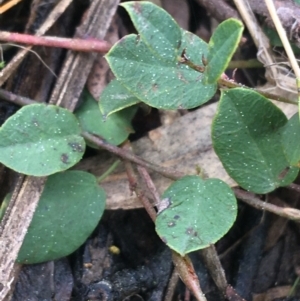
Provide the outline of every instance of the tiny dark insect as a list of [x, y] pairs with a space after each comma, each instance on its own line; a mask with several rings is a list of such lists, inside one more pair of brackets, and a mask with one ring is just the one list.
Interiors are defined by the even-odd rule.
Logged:
[[61, 161], [66, 164], [68, 163], [68, 159], [69, 159], [67, 154], [62, 154], [61, 157]]

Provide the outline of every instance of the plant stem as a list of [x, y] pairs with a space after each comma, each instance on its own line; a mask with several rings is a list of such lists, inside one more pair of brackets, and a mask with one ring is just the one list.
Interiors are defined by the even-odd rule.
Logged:
[[250, 59], [248, 60], [236, 60], [229, 62], [227, 69], [246, 68], [263, 68], [264, 66], [261, 62], [256, 59]]
[[296, 191], [300, 193], [300, 185], [293, 183], [290, 184], [286, 187]]
[[289, 59], [289, 61], [295, 74], [296, 78], [296, 83], [298, 94], [298, 100], [299, 110], [300, 108], [300, 69], [298, 63], [291, 46], [288, 39], [285, 31], [277, 14], [275, 6], [273, 0], [265, 0], [265, 2], [271, 17], [273, 21], [284, 48]]
[[225, 297], [227, 300], [242, 301], [247, 301], [244, 299], [240, 296], [239, 295], [231, 285], [228, 285], [226, 289], [226, 292]]
[[[199, 301], [207, 301], [200, 287], [199, 281], [191, 261], [187, 254], [183, 257], [172, 249], [172, 259], [178, 273], [180, 277], [188, 289], [194, 294], [195, 298]], [[143, 204], [145, 209], [149, 215], [153, 222], [155, 222], [157, 214], [148, 198], [144, 194], [142, 190], [139, 187], [136, 175], [135, 174], [131, 162], [127, 160], [124, 160], [125, 167], [131, 189], [135, 192], [137, 196]], [[156, 202], [160, 202], [160, 198], [158, 194], [157, 190], [150, 176], [147, 171], [144, 167], [138, 166], [139, 173], [143, 178], [147, 185], [149, 190], [155, 198]], [[127, 143], [122, 150], [126, 149], [127, 152], [130, 152], [131, 147]]]
[[297, 101], [290, 100], [268, 92], [260, 91], [259, 89], [251, 88], [235, 82], [231, 80], [223, 79], [225, 78], [221, 78], [217, 81], [220, 86], [224, 86], [230, 88], [234, 88], [241, 87], [243, 88], [252, 90], [257, 92], [263, 96], [269, 99], [286, 103], [297, 105]]
[[205, 296], [200, 287], [199, 281], [195, 271], [192, 263], [190, 259], [187, 255], [183, 257], [176, 252], [172, 250], [172, 257], [174, 264], [176, 268], [179, 273], [180, 277], [189, 290], [194, 294], [195, 298], [199, 301], [207, 301], [206, 297]]
[[[73, 1], [71, 0], [62, 0], [57, 3], [53, 9], [48, 15], [46, 19], [41, 26], [37, 30], [35, 34], [37, 36], [45, 35], [44, 34], [56, 21]], [[16, 54], [10, 62], [6, 65], [4, 69], [0, 71], [0, 85], [1, 87], [4, 83], [16, 69], [19, 65], [25, 56], [31, 48], [31, 46], [29, 46], [25, 49], [24, 49]]]
[[170, 179], [176, 180], [184, 176], [185, 174], [176, 170], [170, 168], [166, 168], [149, 162], [144, 160], [130, 152], [116, 146], [110, 144], [106, 142], [100, 137], [93, 135], [90, 133], [86, 132], [82, 132], [82, 137], [84, 137], [87, 141], [91, 142], [101, 148], [105, 149], [114, 154], [126, 160], [128, 160], [144, 167], [155, 171]]
[[278, 34], [288, 57], [293, 70], [295, 74], [296, 78], [300, 79], [300, 69], [298, 63], [291, 46], [288, 39], [285, 31], [277, 14], [274, 4], [273, 0], [265, 0], [265, 2], [271, 17], [273, 21]]
[[210, 245], [210, 246], [204, 249], [200, 250], [203, 260], [210, 273], [212, 278], [220, 291], [225, 295], [227, 286], [228, 286], [228, 283], [226, 279], [225, 273], [220, 261], [218, 254], [214, 245]]
[[297, 288], [299, 284], [300, 279], [299, 276], [298, 276], [294, 282], [294, 283], [291, 289], [290, 290], [290, 291], [286, 297], [289, 298], [295, 295]]
[[29, 98], [24, 97], [17, 95], [13, 93], [0, 88], [0, 98], [2, 99], [18, 105], [23, 106], [37, 103], [37, 102]]
[[233, 190], [237, 198], [241, 200], [251, 206], [261, 210], [266, 210], [273, 213], [286, 218], [297, 221], [300, 221], [300, 210], [288, 207], [284, 208], [268, 203], [264, 202], [250, 193], [237, 188], [233, 188]]
[[147, 186], [152, 195], [154, 200], [155, 200], [156, 206], [161, 202], [159, 193], [158, 192], [155, 185], [150, 176], [146, 168], [139, 166], [137, 168], [140, 175]]
[[[259, 93], [265, 97], [273, 100], [297, 105], [299, 103], [296, 101], [290, 100], [271, 93], [265, 92], [258, 89], [248, 87], [244, 85], [237, 83], [232, 80], [227, 79], [223, 77], [222, 75], [218, 81], [219, 86], [224, 87], [224, 86], [228, 88], [235, 88], [240, 87], [253, 90]], [[179, 63], [184, 64], [188, 66], [192, 69], [202, 74], [205, 71], [202, 69], [206, 67], [199, 66], [194, 64], [187, 59], [181, 57], [177, 59]], [[299, 80], [299, 84], [300, 86], [300, 82]]]
[[70, 49], [75, 51], [88, 52], [94, 52], [107, 53], [110, 49], [112, 45], [106, 41], [102, 40], [92, 39], [74, 39], [57, 37], [43, 36], [35, 36], [26, 34], [14, 33], [4, 31], [0, 31], [0, 40], [10, 43], [18, 43], [28, 45], [40, 46], [55, 47]]
[[179, 278], [179, 277], [178, 273], [176, 269], [174, 269], [170, 278], [168, 284], [166, 291], [165, 296], [163, 301], [172, 301]]
[[109, 175], [114, 171], [121, 161], [120, 160], [116, 160], [102, 175], [97, 178], [97, 182], [99, 183], [101, 182]]
[[[191, 261], [187, 254], [183, 257], [172, 249], [172, 259], [178, 273], [180, 277], [186, 286], [193, 294], [198, 301], [207, 301], [200, 287], [198, 278]], [[144, 206], [151, 219], [155, 222], [157, 214], [148, 198], [144, 195], [143, 191], [139, 188], [138, 181], [130, 161], [124, 160], [125, 167], [130, 185], [130, 186], [135, 192], [138, 198], [140, 199]], [[148, 172], [144, 167], [138, 166], [138, 170], [140, 174], [144, 180], [149, 190], [152, 194], [156, 202], [160, 202], [160, 198], [156, 188]], [[123, 147], [127, 152], [131, 152], [131, 147], [129, 143], [126, 143]]]
[[154, 223], [156, 219], [156, 212], [148, 198], [145, 196], [143, 192], [139, 187], [138, 183], [137, 178], [133, 169], [131, 162], [127, 160], [124, 160], [125, 169], [126, 171], [130, 186], [131, 190], [134, 191], [139, 200], [141, 201], [145, 209], [152, 220]]
[[[146, 168], [153, 170], [172, 180], [176, 180], [184, 176], [185, 174], [172, 168], [167, 168], [148, 162], [133, 154], [127, 151], [116, 146], [110, 144], [106, 142], [100, 137], [91, 134], [87, 132], [83, 132], [82, 135], [85, 139], [95, 144], [101, 148], [105, 149], [112, 153], [113, 153], [122, 158], [126, 159]], [[0, 88], [0, 98], [22, 106], [33, 104], [37, 104], [38, 102], [28, 98], [17, 95]]]

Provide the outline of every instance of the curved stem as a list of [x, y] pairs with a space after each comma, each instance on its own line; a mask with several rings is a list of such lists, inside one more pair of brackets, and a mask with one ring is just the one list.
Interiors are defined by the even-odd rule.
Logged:
[[228, 88], [234, 88], [241, 87], [243, 88], [252, 90], [257, 92], [263, 96], [269, 99], [270, 99], [281, 102], [297, 105], [299, 103], [296, 101], [290, 100], [271, 93], [265, 92], [258, 89], [248, 87], [241, 84], [239, 84], [231, 80], [221, 78], [217, 81], [220, 86], [224, 86]]
[[286, 32], [284, 29], [278, 16], [276, 10], [273, 0], [265, 0], [265, 2], [271, 17], [274, 23], [277, 32], [280, 38], [284, 48], [288, 57], [293, 70], [295, 74], [296, 78], [300, 79], [300, 69], [298, 63], [291, 46], [287, 37]]
[[114, 154], [124, 159], [128, 160], [137, 164], [155, 171], [170, 179], [176, 180], [186, 175], [182, 172], [180, 172], [171, 168], [166, 168], [144, 160], [130, 152], [106, 142], [100, 137], [99, 137], [87, 132], [82, 132], [81, 134], [83, 138], [96, 145], [100, 148], [101, 148], [105, 149]]

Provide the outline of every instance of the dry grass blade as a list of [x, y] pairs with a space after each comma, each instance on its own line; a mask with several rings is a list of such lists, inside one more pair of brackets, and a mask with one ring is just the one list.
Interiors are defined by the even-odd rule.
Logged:
[[[56, 21], [72, 2], [72, 0], [61, 0], [56, 6], [49, 15], [48, 17], [42, 26], [37, 30], [36, 35], [39, 36], [43, 35]], [[25, 56], [32, 47], [28, 47], [27, 49], [24, 49], [18, 52], [18, 53], [11, 61], [0, 73], [0, 85], [1, 87], [4, 83], [16, 69], [20, 64]]]

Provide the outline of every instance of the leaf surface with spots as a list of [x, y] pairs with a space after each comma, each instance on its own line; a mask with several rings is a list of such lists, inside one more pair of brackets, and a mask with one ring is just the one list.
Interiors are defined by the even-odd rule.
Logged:
[[99, 107], [102, 114], [106, 117], [113, 113], [117, 112], [123, 109], [131, 106], [140, 102], [140, 100], [130, 93], [119, 81], [115, 79], [110, 82], [103, 91], [100, 97], [99, 103]]
[[202, 249], [214, 243], [224, 236], [234, 223], [237, 213], [237, 205], [235, 197], [232, 191], [228, 185], [219, 179], [212, 179], [204, 180], [197, 176], [185, 176], [171, 185], [163, 194], [162, 198], [170, 203], [168, 208], [159, 213], [155, 222], [157, 233], [168, 246], [183, 256], [188, 253], [197, 250]]
[[166, 11], [150, 2], [145, 1], [143, 2], [132, 1], [121, 4], [127, 11], [136, 29], [139, 33], [142, 39], [150, 49], [160, 56], [164, 60], [168, 60], [172, 61], [176, 58], [181, 42], [181, 29], [175, 21]]
[[173, 58], [164, 58], [151, 50], [143, 40], [136, 35], [132, 34], [125, 37], [115, 44], [106, 56], [109, 64], [112, 70], [122, 85], [137, 98], [151, 106], [162, 109], [175, 109], [182, 108], [187, 109], [196, 107], [208, 101], [214, 94], [216, 90], [216, 84], [205, 84], [204, 75], [183, 64], [179, 63], [177, 59], [181, 54], [182, 50], [185, 49], [187, 57], [195, 64], [202, 64], [200, 54], [207, 54], [207, 44], [196, 36], [183, 30], [182, 35], [181, 47], [174, 53]]
[[209, 49], [207, 57], [207, 65], [205, 69], [205, 73], [206, 79], [208, 83], [213, 83], [217, 81], [226, 69], [237, 47], [243, 32], [243, 24], [238, 20], [230, 18], [223, 22], [217, 27], [212, 36], [209, 42]]
[[85, 150], [85, 144], [84, 140], [80, 135], [81, 131], [78, 122], [73, 114], [66, 109], [51, 105], [37, 104], [33, 104], [22, 108], [5, 122], [0, 130], [0, 162], [12, 169], [23, 174], [35, 176], [45, 176], [68, 169], [78, 162], [82, 157]]
[[298, 173], [298, 168], [291, 168], [285, 153], [282, 141], [282, 129], [287, 124], [287, 119], [283, 112], [268, 100], [256, 92], [242, 88], [237, 88], [227, 91], [223, 91], [221, 97], [217, 113], [214, 119], [212, 127], [212, 136], [214, 149], [221, 161], [228, 174], [243, 188], [257, 193], [267, 193], [281, 186], [285, 186], [291, 183], [296, 177]]
[[[101, 137], [111, 144], [118, 145], [125, 141], [128, 138], [129, 134], [134, 132], [131, 125], [131, 121], [136, 111], [136, 107], [130, 107], [117, 112], [108, 116], [104, 118], [100, 111], [98, 104], [90, 94], [86, 91], [84, 91], [83, 96], [83, 104], [74, 112], [79, 121], [82, 128], [82, 130]], [[89, 145], [93, 147], [90, 143]]]
[[180, 108], [187, 109], [196, 107], [208, 101], [214, 94], [216, 90], [216, 84], [206, 84], [202, 74], [179, 62], [183, 50], [185, 50], [187, 58], [197, 65], [202, 65], [201, 55], [206, 55], [208, 50], [207, 44], [197, 36], [181, 29], [170, 15], [159, 7], [149, 2], [127, 2], [122, 5], [128, 12], [139, 34], [140, 35], [128, 35], [115, 44], [106, 56], [105, 56], [118, 81], [130, 92], [141, 101], [142, 101], [153, 107], [164, 109], [176, 109]]
[[48, 177], [44, 190], [18, 256], [18, 262], [30, 264], [53, 260], [68, 255], [73, 252], [82, 245], [97, 225], [103, 213], [105, 206], [105, 192], [98, 184], [95, 177], [87, 172], [77, 171], [65, 171]]
[[287, 157], [287, 159], [292, 166], [300, 167], [300, 142], [299, 144], [300, 138], [300, 126], [299, 115], [297, 112], [287, 123], [283, 128], [282, 139], [284, 150]]

